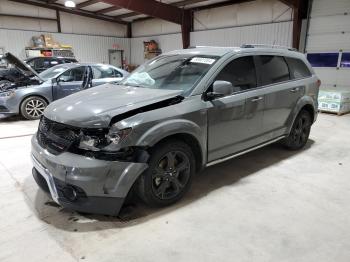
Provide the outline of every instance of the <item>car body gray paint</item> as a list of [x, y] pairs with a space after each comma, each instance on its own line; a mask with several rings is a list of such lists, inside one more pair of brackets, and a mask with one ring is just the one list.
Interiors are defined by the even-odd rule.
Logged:
[[[175, 51], [168, 53], [174, 55], [184, 53], [198, 55], [216, 55], [221, 57], [196, 86], [188, 97], [179, 103], [132, 115], [118, 121], [115, 125], [118, 129], [132, 127], [132, 131], [128, 138], [121, 142], [120, 148], [126, 148], [131, 146], [152, 147], [161, 140], [172, 135], [183, 134], [191, 136], [196, 139], [202, 150], [203, 167], [225, 155], [229, 156], [288, 134], [296, 116], [303, 106], [310, 105], [317, 115], [317, 102], [318, 88], [316, 83], [318, 79], [303, 55], [293, 51], [259, 48], [198, 48], [192, 49]], [[249, 104], [250, 98], [261, 95], [269, 90], [273, 90], [276, 85], [258, 87], [254, 89], [211, 101], [203, 100], [203, 94], [212, 83], [218, 73], [229, 62], [238, 57], [248, 55], [263, 55], [265, 54], [287, 56], [302, 59], [312, 72], [312, 76], [304, 79], [286, 81], [285, 83], [279, 84], [284, 90], [302, 84], [301, 95], [290, 110], [282, 127], [262, 134], [251, 133], [248, 138], [225, 148], [216, 151], [208, 147], [208, 136], [220, 137], [221, 132], [226, 132], [220, 126], [216, 129], [211, 130], [212, 134], [207, 133], [213, 123], [220, 121], [235, 121], [230, 125], [241, 126], [241, 133], [245, 133], [244, 128], [248, 122], [251, 130], [261, 128], [257, 123], [248, 121], [260, 118], [263, 110]], [[44, 115], [51, 120], [70, 125], [87, 128], [108, 127], [113, 117], [137, 108], [178, 96], [182, 92], [178, 90], [165, 90], [127, 87], [123, 86], [115, 87], [115, 95], [111, 92], [112, 88], [109, 84], [84, 91], [53, 103], [45, 110]], [[124, 193], [128, 191], [147, 165], [141, 162], [142, 166], [126, 174], [121, 170], [124, 168], [129, 170], [129, 166], [121, 162], [105, 161], [103, 168], [93, 170], [97, 173], [102, 172], [104, 180], [108, 178], [105, 170], [109, 170], [109, 174], [116, 179], [110, 179], [104, 184], [118, 192], [119, 185], [123, 185], [120, 190]], [[84, 174], [84, 166], [88, 161], [89, 165], [100, 167], [101, 160], [87, 158], [76, 154], [73, 166], [80, 175], [67, 173], [65, 180], [83, 186]], [[102, 193], [101, 182], [90, 185], [84, 185], [88, 190]], [[130, 179], [125, 178], [122, 183], [118, 178], [131, 175]], [[98, 180], [103, 178], [93, 176], [89, 171], [87, 176], [92, 176]], [[33, 153], [38, 150], [34, 140]], [[231, 106], [236, 104], [238, 110], [233, 110]], [[61, 166], [67, 165], [62, 158]], [[223, 115], [224, 109], [231, 113]], [[281, 108], [275, 110], [288, 110]]]

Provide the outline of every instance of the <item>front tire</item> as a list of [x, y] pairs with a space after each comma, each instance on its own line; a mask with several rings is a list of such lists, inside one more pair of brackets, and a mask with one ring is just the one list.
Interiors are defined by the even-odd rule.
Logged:
[[47, 102], [43, 98], [36, 96], [32, 96], [27, 98], [21, 103], [20, 111], [21, 109], [21, 115], [25, 118], [29, 120], [36, 120], [40, 118], [44, 111], [44, 110], [47, 106]]
[[155, 146], [155, 147], [150, 150], [150, 156], [149, 167], [141, 176], [138, 181], [137, 188], [137, 194], [148, 206], [159, 207], [171, 205], [181, 199], [190, 188], [195, 172], [195, 159], [191, 148], [184, 142], [176, 140], [170, 140]]
[[305, 110], [302, 110], [298, 115], [295, 120], [293, 124], [292, 128], [288, 137], [286, 137], [284, 141], [284, 145], [287, 149], [294, 150], [298, 150], [304, 147], [308, 140], [311, 128], [311, 117], [309, 112]]

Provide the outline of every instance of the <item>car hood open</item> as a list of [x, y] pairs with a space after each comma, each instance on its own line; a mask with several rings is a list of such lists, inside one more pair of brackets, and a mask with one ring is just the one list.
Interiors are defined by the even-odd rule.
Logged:
[[29, 66], [12, 54], [13, 53], [7, 52], [1, 58], [1, 60], [3, 60], [7, 62], [8, 64], [12, 64], [13, 65], [21, 71], [25, 76], [29, 77], [33, 77], [35, 76], [43, 82], [45, 81]]
[[44, 113], [45, 117], [57, 122], [77, 127], [86, 128], [107, 128], [113, 120], [120, 121], [115, 119], [121, 116], [130, 117], [130, 113], [126, 114], [128, 112], [139, 113], [138, 109], [144, 109], [142, 112], [164, 107], [163, 101], [173, 103], [172, 99], [178, 99], [183, 90], [168, 90], [132, 87], [112, 84], [106, 84], [100, 86], [76, 93], [54, 102], [47, 107]]

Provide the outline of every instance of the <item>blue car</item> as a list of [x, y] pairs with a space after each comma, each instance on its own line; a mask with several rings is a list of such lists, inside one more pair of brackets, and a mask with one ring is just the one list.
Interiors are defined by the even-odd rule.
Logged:
[[11, 115], [21, 114], [25, 118], [31, 120], [39, 119], [47, 105], [51, 102], [82, 90], [99, 85], [107, 83], [117, 83], [127, 76], [128, 72], [110, 65], [85, 63], [75, 63], [63, 64], [52, 67], [38, 74], [27, 65], [10, 53], [7, 53], [1, 58], [19, 70], [23, 74], [19, 81], [8, 82], [0, 82], [0, 114]]

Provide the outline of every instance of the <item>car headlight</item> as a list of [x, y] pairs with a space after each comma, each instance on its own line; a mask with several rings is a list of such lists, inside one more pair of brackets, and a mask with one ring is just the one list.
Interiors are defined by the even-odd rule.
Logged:
[[98, 136], [88, 135], [82, 135], [80, 140], [79, 147], [81, 149], [95, 151], [110, 151], [110, 152], [119, 150], [121, 142], [125, 140], [130, 134], [132, 130], [132, 128], [128, 128], [119, 130], [114, 126], [112, 126], [108, 133], [108, 134]]
[[3, 92], [0, 93], [0, 97], [11, 97], [15, 95], [15, 93], [12, 89], [11, 91], [7, 91]]

